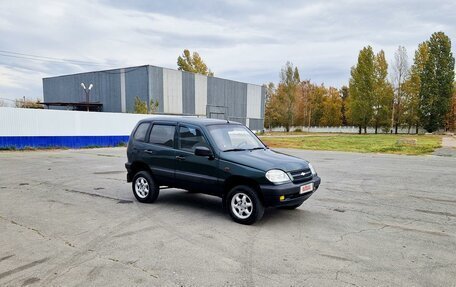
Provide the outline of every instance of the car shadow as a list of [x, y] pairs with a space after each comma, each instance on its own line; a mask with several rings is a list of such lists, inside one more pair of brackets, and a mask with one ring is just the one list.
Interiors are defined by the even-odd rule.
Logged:
[[160, 194], [157, 200], [156, 204], [172, 206], [178, 206], [184, 209], [197, 209], [207, 211], [219, 215], [224, 216], [225, 214], [222, 207], [222, 202], [221, 198], [214, 196], [207, 195], [199, 193], [191, 193], [184, 190], [176, 189], [166, 189], [160, 191]]
[[[216, 216], [225, 217], [229, 217], [228, 212], [223, 209], [221, 198], [199, 193], [191, 193], [184, 190], [176, 189], [165, 189], [160, 191], [160, 194], [155, 204], [177, 207], [182, 210], [199, 210], [208, 212]], [[314, 219], [314, 214], [308, 210], [306, 210], [302, 207], [294, 210], [288, 210], [277, 208], [267, 208], [261, 221], [257, 223], [258, 225], [271, 224], [282, 224], [285, 222], [289, 222], [293, 224], [297, 222], [312, 222]]]

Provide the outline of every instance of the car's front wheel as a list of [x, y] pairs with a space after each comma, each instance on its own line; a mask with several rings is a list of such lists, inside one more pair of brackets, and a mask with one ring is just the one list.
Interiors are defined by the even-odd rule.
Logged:
[[236, 186], [229, 191], [226, 202], [230, 215], [234, 221], [239, 223], [248, 225], [252, 224], [261, 219], [264, 213], [264, 207], [259, 197], [253, 188], [245, 185]]
[[138, 201], [142, 202], [146, 202], [150, 203], [155, 201], [157, 199], [159, 192], [159, 188], [154, 181], [151, 175], [146, 171], [140, 171], [133, 176], [132, 187], [133, 193]]

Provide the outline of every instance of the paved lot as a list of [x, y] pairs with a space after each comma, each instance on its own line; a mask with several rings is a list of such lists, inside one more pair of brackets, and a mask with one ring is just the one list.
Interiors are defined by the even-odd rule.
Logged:
[[124, 177], [125, 148], [106, 149], [0, 153], [0, 286], [134, 286], [401, 286], [456, 286], [456, 159], [447, 157], [427, 156], [422, 157], [286, 150], [286, 152], [311, 160], [324, 181], [317, 193], [296, 211], [268, 210], [260, 223], [253, 226], [244, 226], [234, 223], [222, 212], [220, 199], [198, 194], [190, 194], [180, 190], [163, 190], [155, 204], [141, 204], [136, 202]]

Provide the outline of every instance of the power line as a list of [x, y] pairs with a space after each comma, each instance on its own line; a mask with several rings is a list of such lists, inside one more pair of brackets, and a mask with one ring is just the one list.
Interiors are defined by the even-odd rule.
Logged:
[[[22, 53], [12, 52], [13, 51], [0, 50], [0, 56], [14, 58], [25, 59], [29, 60], [45, 62], [62, 63], [67, 63], [81, 65], [99, 66], [103, 67], [107, 67], [110, 65], [99, 63], [86, 61], [67, 59], [35, 55]], [[121, 71], [122, 68], [109, 70], [93, 71], [87, 73], [95, 72], [99, 72], [109, 74], [126, 74], [147, 66], [146, 64], [141, 66], [134, 67], [128, 68], [123, 68], [125, 71]]]
[[100, 63], [85, 61], [69, 59], [51, 57], [28, 54], [14, 52], [2, 50], [0, 50], [0, 56], [16, 58], [32, 60], [48, 62], [56, 62], [60, 63], [64, 62], [74, 64], [84, 65], [103, 66], [108, 66], [108, 65]]

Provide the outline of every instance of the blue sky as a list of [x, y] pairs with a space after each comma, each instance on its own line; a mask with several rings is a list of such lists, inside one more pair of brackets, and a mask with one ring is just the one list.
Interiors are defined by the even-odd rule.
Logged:
[[[456, 1], [308, 1], [260, 1], [238, 0], [214, 1], [128, 1], [116, 0], [42, 1], [4, 0], [0, 2], [0, 50], [56, 58], [48, 61], [24, 59], [0, 52], [0, 98], [42, 98], [42, 77], [127, 66], [150, 64], [176, 69], [176, 59], [183, 49], [198, 51], [216, 76], [241, 81], [259, 84], [278, 81], [280, 69], [289, 60], [300, 69], [301, 78], [338, 87], [348, 83], [350, 69], [356, 62], [357, 55], [362, 46], [371, 45], [375, 51], [385, 50], [387, 58], [391, 64], [398, 45], [407, 47], [410, 64], [418, 43], [428, 39], [434, 31], [443, 31], [456, 42]], [[88, 64], [63, 62], [55, 59], [70, 59], [92, 63]]]

